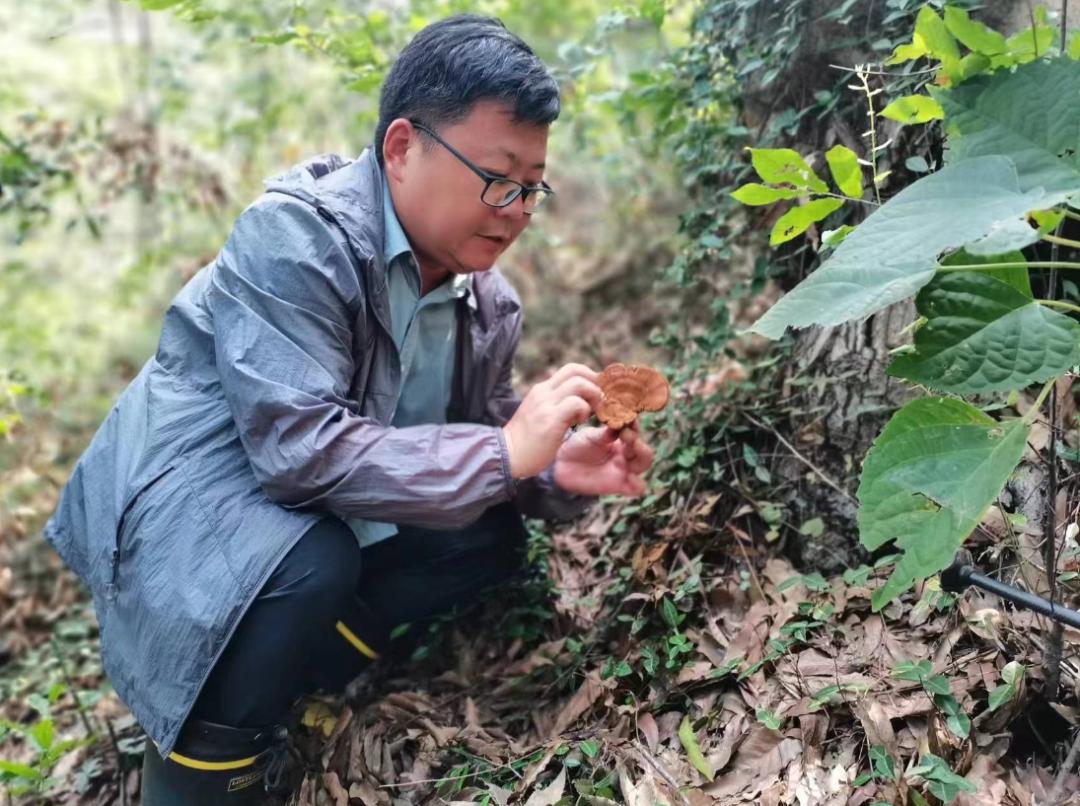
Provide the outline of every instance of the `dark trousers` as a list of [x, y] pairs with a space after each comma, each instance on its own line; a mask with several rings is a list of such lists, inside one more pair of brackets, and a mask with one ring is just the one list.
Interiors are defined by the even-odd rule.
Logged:
[[[350, 528], [338, 518], [327, 517], [307, 532], [278, 566], [247, 612], [210, 675], [191, 713], [194, 718], [237, 727], [260, 727], [280, 721], [298, 696], [317, 689], [339, 690], [371, 661], [373, 655], [399, 654], [428, 619], [473, 599], [488, 587], [514, 577], [522, 570], [526, 533], [520, 516], [510, 503], [490, 508], [479, 520], [465, 529], [445, 531], [402, 526], [396, 535], [361, 550]], [[395, 626], [411, 624], [403, 639], [390, 639]]]

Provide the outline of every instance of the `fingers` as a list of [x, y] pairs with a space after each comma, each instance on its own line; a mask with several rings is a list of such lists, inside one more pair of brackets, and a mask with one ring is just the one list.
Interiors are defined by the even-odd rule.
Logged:
[[624, 494], [633, 497], [638, 497], [645, 494], [647, 487], [645, 482], [641, 476], [637, 474], [627, 474], [625, 481], [625, 490]]
[[599, 376], [599, 374], [590, 368], [582, 364], [576, 363], [567, 363], [561, 367], [549, 378], [543, 382], [548, 384], [553, 388], [558, 387], [562, 382], [571, 377], [581, 377], [591, 382], [595, 383]]
[[643, 473], [651, 467], [654, 459], [654, 450], [642, 441], [638, 441], [634, 449], [634, 454], [628, 457], [628, 465], [632, 473]]
[[562, 422], [567, 426], [574, 425], [584, 422], [591, 416], [592, 409], [589, 403], [581, 397], [575, 396], [569, 396], [558, 402], [556, 409]]
[[630, 472], [638, 474], [643, 473], [651, 467], [655, 457], [654, 451], [642, 438], [635, 438], [633, 442], [628, 444], [620, 439], [618, 449], [625, 459]]
[[552, 388], [556, 398], [561, 398], [569, 396], [576, 396], [586, 400], [593, 409], [598, 408], [602, 397], [602, 392], [596, 384], [585, 378], [578, 376], [569, 376]]

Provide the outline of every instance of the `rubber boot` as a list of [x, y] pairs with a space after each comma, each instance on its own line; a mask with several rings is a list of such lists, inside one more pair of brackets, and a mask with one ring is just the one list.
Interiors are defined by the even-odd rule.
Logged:
[[260, 806], [272, 801], [271, 793], [281, 784], [288, 752], [288, 734], [284, 726], [278, 725], [261, 730], [230, 727], [190, 718], [173, 750], [163, 759], [152, 742], [147, 741], [143, 764], [141, 806]]

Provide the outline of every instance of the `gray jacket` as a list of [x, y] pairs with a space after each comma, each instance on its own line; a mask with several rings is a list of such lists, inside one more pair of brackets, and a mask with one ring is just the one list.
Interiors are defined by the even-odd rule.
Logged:
[[474, 275], [472, 292], [460, 308], [454, 391], [449, 424], [396, 429], [389, 426], [402, 378], [399, 358], [391, 335], [383, 238], [381, 174], [370, 148], [352, 162], [333, 155], [314, 159], [267, 183], [267, 191], [239, 217], [223, 251], [179, 292], [165, 315], [158, 350], [118, 399], [73, 471], [44, 535], [90, 589], [100, 624], [103, 664], [117, 692], [162, 751], [168, 753], [215, 661], [244, 613], [277, 564], [322, 513], [449, 529], [468, 524], [493, 504], [514, 499], [525, 515], [569, 518], [589, 502], [556, 489], [549, 472], [522, 483], [512, 480], [501, 429], [519, 403], [511, 386], [511, 364], [521, 331], [520, 300], [496, 269]]

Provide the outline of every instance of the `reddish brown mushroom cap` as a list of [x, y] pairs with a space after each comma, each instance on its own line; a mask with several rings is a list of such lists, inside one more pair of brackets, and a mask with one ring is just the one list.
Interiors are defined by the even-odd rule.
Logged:
[[608, 366], [601, 372], [598, 382], [603, 395], [597, 414], [600, 421], [617, 431], [633, 423], [640, 411], [659, 411], [665, 407], [669, 399], [670, 389], [668, 382], [658, 371], [646, 366], [616, 363]]

